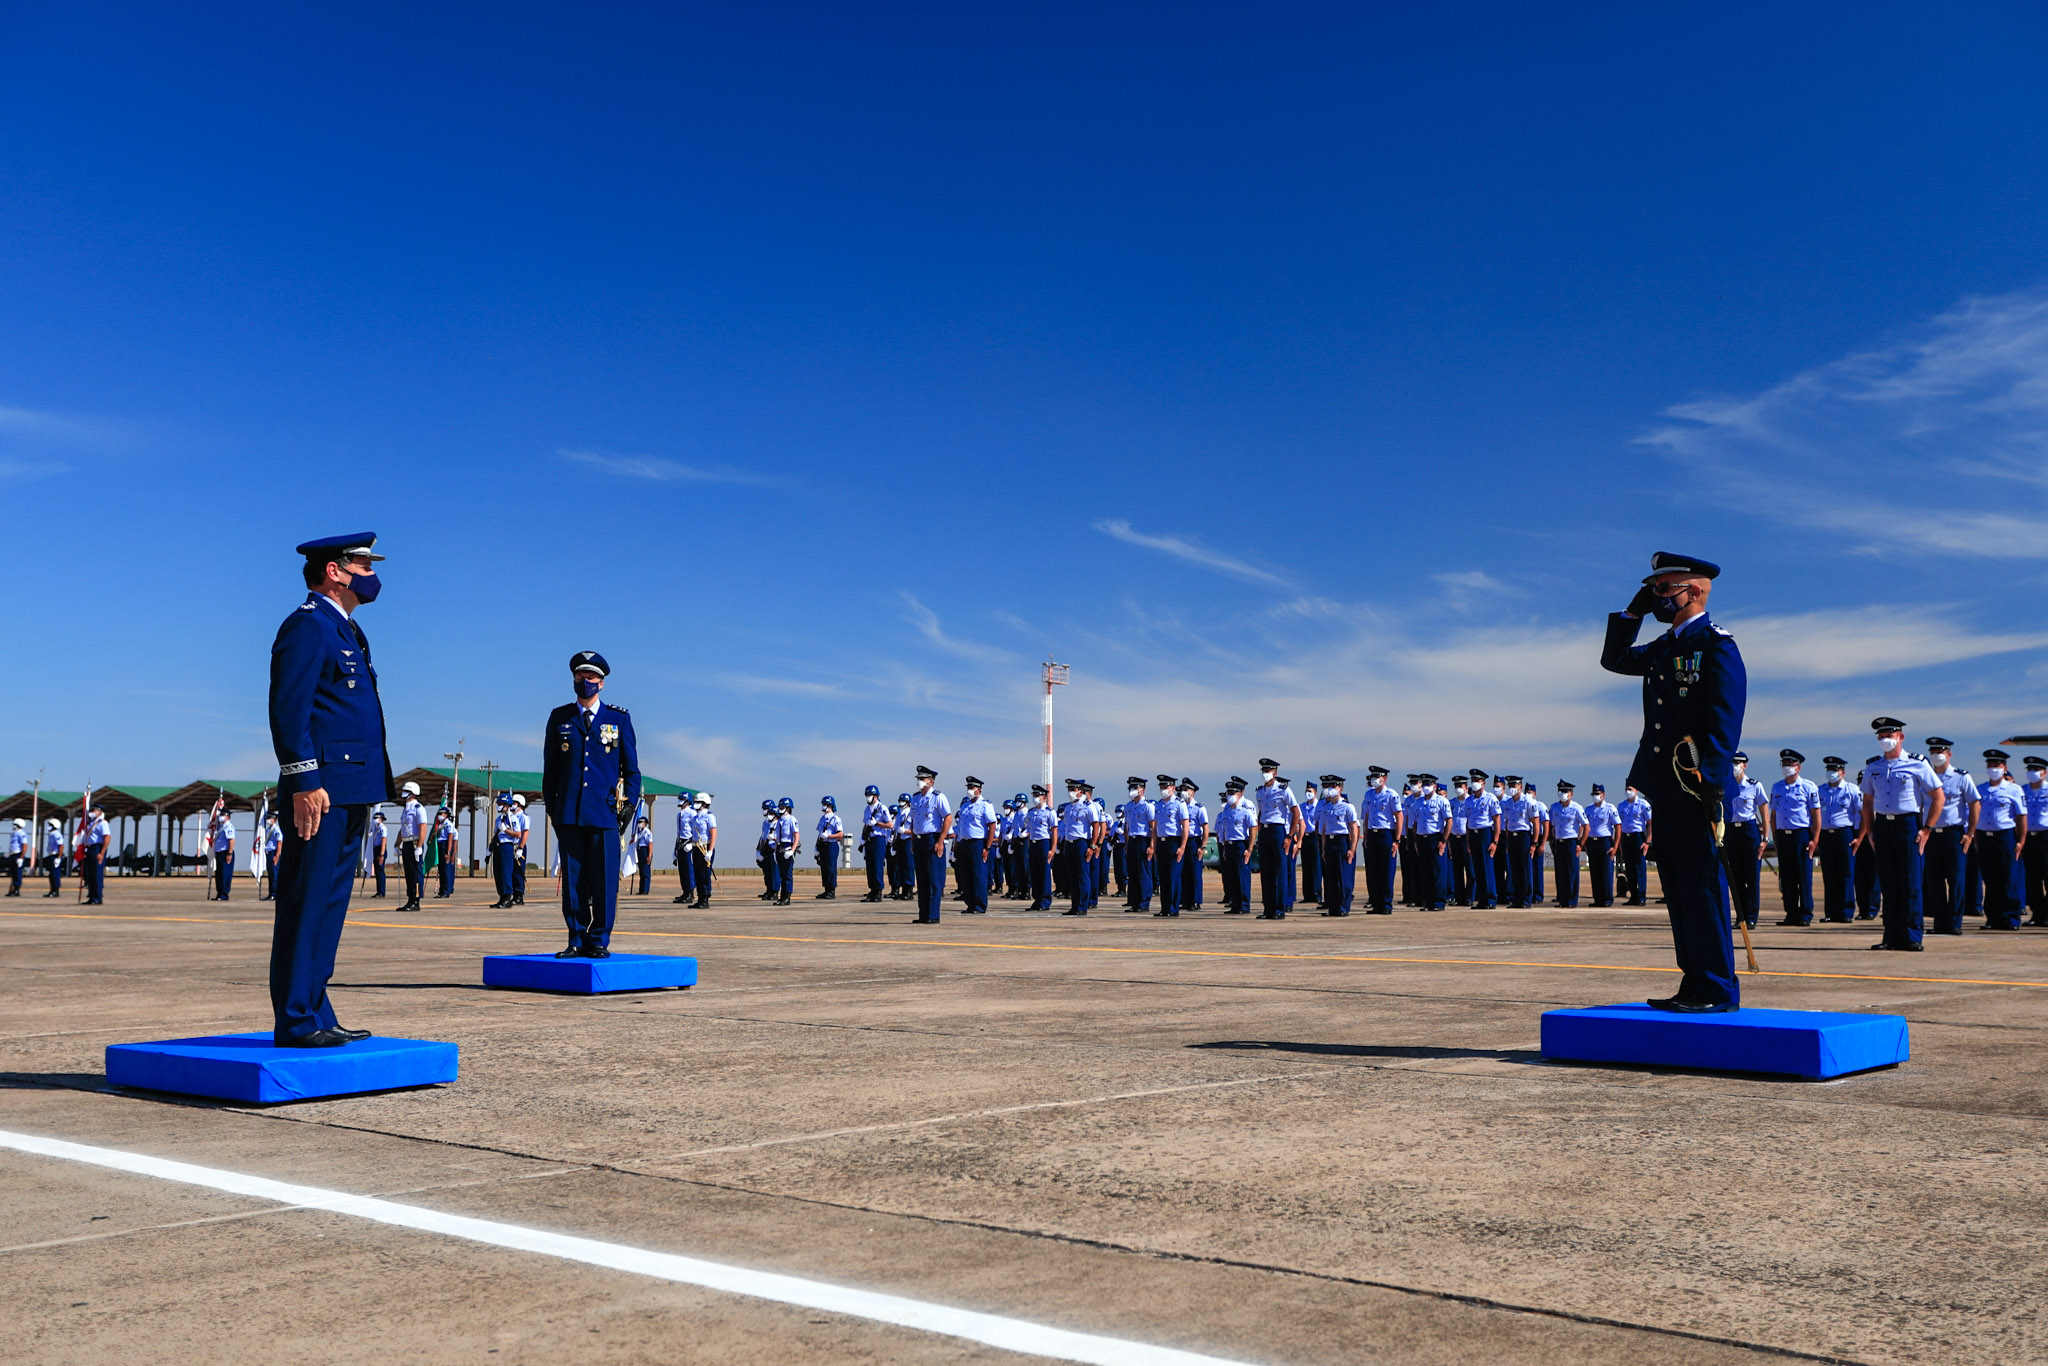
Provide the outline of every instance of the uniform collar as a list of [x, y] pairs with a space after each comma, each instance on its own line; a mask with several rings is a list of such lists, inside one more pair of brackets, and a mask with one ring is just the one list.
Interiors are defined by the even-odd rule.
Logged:
[[1707, 612], [1704, 611], [1682, 624], [1673, 627], [1669, 633], [1674, 640], [1690, 634], [1698, 629], [1706, 627], [1709, 623], [1709, 617]]
[[345, 621], [350, 621], [350, 614], [337, 603], [332, 597], [316, 592], [309, 592], [309, 600], [322, 603]]

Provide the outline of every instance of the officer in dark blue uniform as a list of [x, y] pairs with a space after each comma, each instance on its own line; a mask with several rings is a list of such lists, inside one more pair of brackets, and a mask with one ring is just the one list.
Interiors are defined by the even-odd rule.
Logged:
[[603, 703], [600, 698], [610, 670], [602, 654], [583, 650], [569, 661], [577, 700], [551, 711], [543, 736], [543, 799], [560, 848], [563, 911], [570, 942], [557, 958], [605, 958], [616, 912], [621, 836], [638, 811], [642, 782], [632, 721], [624, 709]]
[[306, 542], [298, 547], [309, 597], [282, 622], [272, 646], [268, 709], [273, 747], [280, 766], [279, 801], [289, 803], [275, 881], [275, 918], [269, 978], [276, 1044], [287, 1047], [335, 1047], [370, 1034], [339, 1027], [327, 993], [371, 806], [397, 799], [386, 747], [385, 724], [367, 640], [351, 614], [380, 594], [373, 532]]
[[[1683, 978], [1674, 997], [1649, 1001], [1655, 1008], [1690, 1013], [1726, 1012], [1739, 1008], [1739, 987], [1734, 970], [1728, 889], [1718, 847], [1746, 703], [1746, 672], [1733, 636], [1710, 623], [1705, 606], [1720, 567], [1696, 558], [1660, 552], [1652, 557], [1652, 570], [1625, 611], [1610, 615], [1601, 663], [1608, 671], [1643, 677], [1644, 727], [1628, 782], [1649, 798], [1656, 812], [1655, 851]], [[1672, 628], [1643, 646], [1633, 644], [1645, 613]]]

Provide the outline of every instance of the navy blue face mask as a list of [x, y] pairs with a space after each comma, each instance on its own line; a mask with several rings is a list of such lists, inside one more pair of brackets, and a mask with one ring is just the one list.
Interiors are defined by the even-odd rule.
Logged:
[[381, 583], [375, 571], [357, 571], [349, 584], [350, 591], [354, 593], [360, 604], [368, 604], [375, 601], [381, 590]]
[[602, 679], [582, 677], [575, 678], [575, 687], [576, 695], [581, 699], [587, 700], [596, 697], [602, 685]]

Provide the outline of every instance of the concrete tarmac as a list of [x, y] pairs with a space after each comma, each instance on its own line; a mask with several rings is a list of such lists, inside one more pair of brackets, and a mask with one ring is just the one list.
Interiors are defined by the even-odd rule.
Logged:
[[[1676, 982], [1661, 908], [1446, 912], [1262, 922], [1207, 910], [1168, 922], [1106, 906], [1084, 920], [998, 909], [917, 927], [905, 902], [809, 901], [766, 907], [742, 868], [708, 911], [623, 897], [615, 950], [697, 955], [697, 988], [584, 999], [482, 988], [483, 954], [552, 951], [565, 937], [543, 881], [527, 907], [493, 911], [485, 878], [413, 915], [358, 901], [332, 991], [344, 1025], [460, 1043], [462, 1078], [450, 1086], [269, 1108], [110, 1091], [101, 1064], [106, 1043], [267, 1028], [268, 908], [242, 880], [236, 901], [206, 902], [200, 879], [114, 879], [104, 908], [25, 896], [0, 906], [0, 1127], [819, 1280], [1258, 1363], [1727, 1363], [1777, 1359], [2000, 1364], [2048, 1359], [2039, 1299], [2048, 1260], [2048, 930], [1931, 939], [1922, 955], [1868, 953], [1873, 924], [1760, 930], [1750, 1005], [1903, 1013], [1913, 1023], [1912, 1063], [1827, 1083], [1546, 1063], [1536, 1051], [1542, 1010], [1666, 995]], [[937, 1362], [1032, 1359], [953, 1338], [2, 1150], [0, 1361], [48, 1364], [152, 1361]]]

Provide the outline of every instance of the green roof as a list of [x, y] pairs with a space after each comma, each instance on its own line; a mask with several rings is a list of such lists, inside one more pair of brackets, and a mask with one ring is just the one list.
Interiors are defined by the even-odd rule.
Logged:
[[95, 790], [96, 794], [112, 791], [120, 793], [145, 804], [153, 804], [181, 789], [177, 787], [116, 784], [109, 783]]
[[[497, 791], [538, 792], [542, 788], [541, 772], [504, 769], [497, 769], [488, 774], [488, 783], [483, 769], [471, 767], [463, 769], [463, 780], [476, 787], [485, 787]], [[643, 794], [654, 796], [696, 795], [697, 790], [642, 774]], [[452, 781], [456, 773], [451, 767], [427, 766], [421, 770]]]

